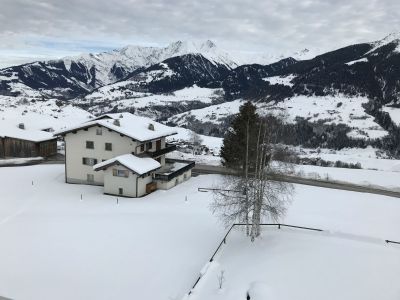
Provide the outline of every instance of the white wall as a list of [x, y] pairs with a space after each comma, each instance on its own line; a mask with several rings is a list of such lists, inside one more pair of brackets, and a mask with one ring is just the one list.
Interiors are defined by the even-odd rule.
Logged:
[[[114, 165], [105, 170], [99, 172], [104, 172], [104, 193], [109, 194], [115, 195], [119, 195], [119, 188], [123, 189], [123, 196], [130, 197], [140, 197], [146, 195], [146, 185], [153, 181], [151, 172], [149, 176], [141, 177], [134, 173], [123, 166], [119, 165]], [[127, 170], [129, 174], [129, 177], [119, 177], [113, 175], [113, 169], [122, 170]], [[136, 182], [138, 186], [136, 192]]]
[[[76, 134], [72, 133], [65, 134], [65, 143], [66, 147], [65, 151], [66, 155], [66, 172], [67, 182], [72, 183], [81, 183], [92, 184], [87, 181], [87, 174], [94, 174], [94, 184], [102, 185], [104, 183], [103, 172], [95, 172], [91, 166], [83, 165], [82, 160], [83, 157], [94, 158], [98, 159], [98, 163], [117, 156], [134, 152], [137, 145], [137, 143], [130, 138], [125, 136], [121, 138], [120, 134], [103, 127], [102, 130], [102, 135], [96, 135], [96, 128], [102, 128], [98, 126], [90, 127], [87, 131], [79, 130]], [[86, 149], [86, 141], [94, 141], [94, 149]], [[105, 143], [112, 143], [112, 151], [105, 151]]]
[[[173, 179], [167, 182], [168, 181], [157, 181], [157, 188], [160, 189], [167, 190], [189, 179], [190, 177], [191, 179], [191, 170], [189, 170], [184, 173]], [[185, 177], [186, 174], [186, 179]]]
[[119, 188], [123, 189], [123, 196], [132, 197], [136, 197], [136, 183], [137, 175], [132, 172], [128, 170], [129, 177], [119, 177], [113, 175], [113, 169], [123, 170], [127, 170], [126, 167], [114, 165], [103, 171], [98, 172], [104, 174], [104, 193], [109, 194], [115, 195], [119, 195]]
[[[75, 133], [69, 133], [64, 136], [65, 143], [66, 165], [66, 181], [69, 183], [77, 183], [103, 185], [104, 183], [104, 176], [103, 172], [95, 172], [92, 166], [84, 165], [82, 162], [83, 157], [92, 158], [96, 158], [98, 163], [115, 157], [120, 155], [132, 153], [139, 154], [145, 152], [147, 142], [141, 143], [126, 136], [122, 136], [116, 132], [100, 126], [94, 126], [84, 130], [79, 130]], [[86, 141], [94, 141], [94, 149], [86, 149]], [[105, 143], [112, 143], [112, 151], [105, 151]], [[87, 181], [87, 174], [91, 174], [95, 177], [93, 183]], [[156, 139], [150, 143], [152, 143], [152, 149], [149, 151], [156, 151]], [[161, 138], [161, 148], [165, 148], [166, 143], [165, 138]], [[165, 166], [165, 155], [161, 155], [161, 164]], [[102, 135], [96, 135], [96, 129], [102, 128]], [[140, 149], [140, 144], [145, 144], [145, 150], [141, 153]]]
[[138, 182], [138, 197], [140, 197], [146, 194], [146, 186], [147, 184], [152, 182], [153, 181], [152, 174], [154, 173], [150, 173], [150, 175], [143, 178], [139, 177]]

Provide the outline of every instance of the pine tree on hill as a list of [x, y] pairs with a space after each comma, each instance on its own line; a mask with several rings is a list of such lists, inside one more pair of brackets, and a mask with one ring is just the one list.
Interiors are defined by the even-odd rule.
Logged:
[[[245, 170], [246, 164], [246, 152], [247, 154], [246, 144], [249, 144], [248, 155], [250, 163], [256, 156], [256, 148], [253, 146], [256, 145], [257, 133], [259, 128], [260, 118], [256, 111], [256, 107], [249, 101], [240, 107], [238, 114], [233, 121], [231, 126], [225, 136], [221, 150], [221, 155], [224, 166], [232, 168]], [[248, 137], [248, 143], [246, 143]]]

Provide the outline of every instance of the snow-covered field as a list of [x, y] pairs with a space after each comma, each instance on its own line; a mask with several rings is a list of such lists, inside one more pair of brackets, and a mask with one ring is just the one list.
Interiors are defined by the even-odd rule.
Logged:
[[259, 110], [269, 113], [276, 114], [283, 114], [288, 122], [295, 122], [295, 117], [301, 117], [311, 122], [321, 122], [325, 124], [345, 124], [352, 128], [348, 135], [354, 138], [372, 138], [370, 139], [385, 137], [388, 133], [382, 127], [375, 122], [373, 117], [365, 113], [363, 105], [369, 101], [367, 97], [350, 97], [342, 95], [315, 97], [301, 96], [296, 96], [288, 99], [283, 102], [270, 104], [260, 107]]
[[79, 104], [90, 103], [89, 111], [96, 114], [101, 113], [104, 108], [105, 103], [110, 106], [105, 108], [109, 110], [112, 108], [116, 107], [120, 110], [135, 109], [140, 109], [144, 111], [146, 107], [150, 113], [153, 106], [159, 106], [184, 105], [189, 105], [194, 102], [200, 102], [204, 104], [210, 104], [214, 101], [220, 99], [223, 94], [223, 90], [218, 88], [214, 89], [208, 88], [201, 88], [195, 85], [191, 87], [186, 88], [167, 94], [157, 94], [134, 92], [126, 88], [128, 86], [133, 83], [128, 81], [123, 81], [110, 86], [106, 86], [97, 90], [83, 99], [78, 99], [73, 102]]
[[178, 151], [174, 151], [167, 154], [167, 158], [173, 159], [188, 160], [195, 161], [196, 164], [210, 165], [213, 166], [221, 166], [221, 157], [219, 156], [207, 155], [201, 155], [189, 153], [186, 153]]
[[4, 159], [0, 159], [0, 166], [11, 165], [17, 165], [39, 162], [45, 159], [42, 157], [30, 157], [28, 158], [18, 158]]
[[[188, 291], [224, 234], [225, 230], [209, 210], [212, 194], [198, 192], [197, 187], [209, 187], [219, 181], [220, 177], [215, 175], [198, 176], [168, 191], [158, 191], [146, 197], [137, 199], [120, 198], [117, 205], [115, 197], [102, 195], [102, 187], [64, 184], [64, 165], [38, 165], [28, 167], [0, 168], [0, 185], [2, 193], [0, 203], [0, 295], [16, 299], [155, 299], [181, 299]], [[360, 235], [380, 239], [400, 240], [400, 220], [399, 215], [400, 203], [397, 198], [318, 188], [297, 185], [295, 198], [283, 222], [293, 224], [327, 229], [347, 234], [344, 239], [289, 233], [279, 236], [273, 233], [263, 233], [263, 239], [253, 244], [239, 236], [232, 251], [239, 257], [264, 252], [269, 255], [259, 274], [281, 274], [267, 284], [279, 292], [282, 285], [295, 290], [314, 282], [321, 282], [321, 274], [315, 271], [323, 269], [313, 264], [323, 263], [324, 269], [331, 284], [344, 282], [342, 275], [346, 270], [344, 263], [339, 265], [337, 261], [344, 257], [347, 263], [360, 250], [359, 259], [350, 263], [347, 275], [358, 274], [381, 262], [377, 274], [364, 273], [364, 282], [369, 283], [373, 280], [375, 286], [364, 284], [365, 295], [372, 295], [380, 287], [388, 287], [384, 299], [398, 299], [398, 286], [389, 286], [391, 275], [399, 276], [399, 262], [392, 262], [392, 269], [387, 269], [387, 260], [394, 255], [391, 251], [398, 250], [354, 240]], [[352, 288], [347, 294], [330, 286], [330, 299], [373, 299], [352, 297]], [[310, 285], [310, 299], [321, 299], [321, 290], [324, 285]], [[241, 279], [230, 271], [226, 274], [228, 286]], [[255, 280], [248, 278], [236, 287], [240, 290]], [[332, 244], [344, 249], [334, 252], [329, 249]], [[303, 269], [309, 269], [306, 275], [295, 277]], [[240, 294], [234, 297], [216, 299], [242, 299]], [[309, 251], [318, 252], [312, 261]], [[283, 276], [282, 270], [294, 272]], [[370, 260], [366, 265], [361, 265], [366, 258]], [[227, 256], [225, 262], [229, 261], [233, 256]], [[230, 268], [235, 269], [238, 265], [232, 264]], [[356, 265], [361, 270], [353, 270]], [[216, 283], [212, 275], [211, 283]]]
[[341, 161], [347, 163], [351, 163], [353, 164], [360, 163], [363, 169], [378, 170], [383, 171], [400, 172], [400, 160], [393, 159], [389, 159], [383, 151], [368, 146], [367, 148], [346, 148], [339, 150], [328, 149], [324, 148], [312, 149], [299, 147], [295, 147], [294, 149], [300, 157], [312, 159], [320, 158], [320, 159], [331, 162]]
[[102, 195], [103, 187], [64, 184], [64, 165], [43, 165], [31, 167], [0, 168], [1, 195], [0, 203], [0, 295], [14, 299], [155, 299], [180, 299], [195, 279], [198, 271], [213, 249], [217, 240], [222, 236], [224, 229], [216, 224], [216, 219], [209, 213], [207, 197], [197, 191], [197, 186], [208, 186], [218, 177], [198, 177], [182, 184], [171, 191], [158, 191], [144, 198], [134, 199], [120, 198], [117, 206], [115, 197]]
[[245, 102], [241, 99], [232, 101], [219, 104], [211, 105], [204, 108], [191, 110], [191, 111], [175, 115], [169, 118], [168, 121], [172, 122], [178, 126], [187, 125], [189, 119], [193, 118], [198, 121], [203, 122], [209, 122], [215, 124], [220, 124], [228, 117], [238, 113], [240, 106]]
[[[208, 147], [208, 148], [213, 150], [213, 152], [219, 155], [223, 142], [222, 138], [203, 135], [199, 135], [202, 141], [201, 144]], [[192, 132], [191, 130], [179, 127], [173, 127], [174, 130], [177, 131], [177, 134], [168, 137], [167, 140], [169, 142], [190, 141]], [[209, 159], [213, 160], [213, 157]]]
[[302, 177], [319, 180], [341, 182], [346, 183], [350, 183], [363, 186], [385, 189], [396, 191], [400, 191], [400, 172], [381, 171], [357, 169], [340, 168], [330, 167], [323, 167], [307, 165], [297, 165], [296, 168], [297, 175]]
[[[365, 112], [363, 106], [369, 100], [365, 97], [350, 97], [341, 95], [318, 97], [297, 96], [289, 98], [282, 102], [274, 103], [256, 103], [258, 113], [262, 115], [271, 114], [283, 117], [284, 121], [288, 123], [295, 123], [298, 116], [312, 122], [320, 122], [323, 124], [347, 124], [352, 130], [347, 134], [353, 138], [372, 139], [381, 138], [389, 134], [380, 125], [375, 122], [373, 117]], [[239, 112], [239, 108], [244, 102], [241, 98], [233, 101], [209, 106], [205, 108], [196, 109], [170, 117], [168, 121], [172, 122], [180, 126], [187, 125], [189, 120], [194, 119], [201, 122], [209, 122], [215, 124], [221, 124], [226, 118]], [[277, 77], [264, 78], [272, 84], [290, 84], [291, 76], [285, 77]]]
[[268, 82], [272, 85], [278, 84], [283, 85], [289, 86], [293, 86], [293, 83], [292, 85], [291, 80], [295, 78], [297, 76], [291, 75], [287, 76], [284, 76], [286, 77], [280, 76], [275, 76], [263, 78], [263, 80]]
[[[227, 243], [208, 268], [206, 273], [188, 300], [212, 300], [217, 299], [222, 300], [246, 299], [248, 294], [251, 300], [266, 300], [270, 299], [291, 300], [295, 299], [302, 300], [318, 299], [333, 300], [341, 299], [386, 300], [398, 299], [400, 292], [398, 281], [400, 274], [400, 248], [377, 241], [369, 240], [358, 240], [322, 233], [308, 232], [290, 229], [264, 229], [263, 238], [253, 244], [248, 241], [241, 231], [234, 230], [227, 239]], [[218, 280], [224, 270], [225, 281], [220, 290]]]
[[382, 108], [382, 111], [389, 113], [390, 117], [395, 124], [399, 125], [400, 123], [400, 108], [394, 107], [386, 106]]

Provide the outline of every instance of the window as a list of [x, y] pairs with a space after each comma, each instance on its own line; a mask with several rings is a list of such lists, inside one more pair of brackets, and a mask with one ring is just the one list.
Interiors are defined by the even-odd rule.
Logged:
[[102, 128], [97, 128], [96, 131], [96, 135], [102, 135]]
[[152, 149], [152, 142], [148, 142], [147, 145], [147, 150]]
[[113, 169], [113, 176], [122, 177], [127, 177], [125, 178], [129, 177], [129, 171], [125, 170], [123, 170]]
[[142, 144], [140, 146], [140, 151], [143, 152], [145, 151], [145, 146], [146, 145]]
[[112, 143], [105, 143], [105, 150], [108, 151], [112, 151]]
[[86, 148], [89, 149], [94, 149], [94, 142], [92, 141], [86, 141]]
[[87, 181], [90, 182], [94, 182], [94, 175], [92, 174], [87, 174]]
[[84, 157], [83, 159], [82, 157], [82, 163], [85, 165], [92, 166], [96, 164], [97, 164], [97, 159], [93, 158], [88, 158]]
[[123, 188], [119, 188], [119, 195], [123, 195]]

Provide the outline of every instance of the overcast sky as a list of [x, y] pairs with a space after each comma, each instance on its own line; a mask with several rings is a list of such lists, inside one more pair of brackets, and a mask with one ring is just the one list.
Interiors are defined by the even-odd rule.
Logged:
[[0, 67], [40, 59], [52, 58], [78, 54], [84, 52], [99, 52], [124, 46], [129, 44], [162, 46], [177, 40], [202, 40], [211, 39], [221, 48], [225, 50], [283, 53], [300, 50], [304, 48], [330, 50], [349, 44], [378, 40], [390, 33], [400, 31], [400, 0], [225, 0], [119, 0], [0, 0]]

